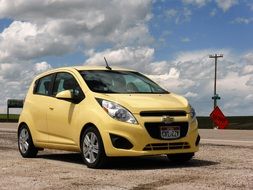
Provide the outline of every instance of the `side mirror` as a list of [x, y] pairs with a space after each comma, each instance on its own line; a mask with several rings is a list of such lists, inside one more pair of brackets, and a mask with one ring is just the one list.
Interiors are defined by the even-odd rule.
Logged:
[[65, 90], [63, 91], [62, 91], [56, 94], [56, 98], [58, 99], [67, 100], [72, 100], [73, 99], [72, 94], [73, 93], [69, 90]]

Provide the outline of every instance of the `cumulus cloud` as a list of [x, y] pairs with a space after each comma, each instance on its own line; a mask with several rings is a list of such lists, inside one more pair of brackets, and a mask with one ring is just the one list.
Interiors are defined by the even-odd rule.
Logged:
[[[216, 4], [217, 4], [218, 8], [222, 9], [224, 13], [225, 12], [229, 10], [229, 9], [239, 3], [238, 2], [237, 0], [215, 0]], [[182, 0], [182, 2], [186, 5], [193, 5], [198, 7], [202, 7], [212, 2], [212, 0]], [[217, 11], [218, 10], [214, 9], [210, 12], [210, 16], [215, 16]]]
[[18, 60], [26, 60], [36, 58], [43, 56], [56, 55], [61, 55], [71, 50], [73, 44], [71, 38], [65, 37], [58, 35], [57, 36], [48, 32], [47, 32], [45, 28], [38, 28], [36, 24], [32, 24], [28, 22], [15, 21], [0, 34], [0, 62], [14, 62]]
[[253, 87], [253, 75], [252, 78], [251, 76], [245, 84], [248, 86], [249, 86]]
[[185, 22], [189, 22], [191, 20], [192, 12], [189, 8], [185, 7], [184, 7], [180, 9], [169, 9], [164, 11], [164, 16], [168, 19], [172, 20], [177, 24], [181, 24]]
[[205, 5], [209, 2], [211, 1], [209, 0], [183, 0], [183, 3], [187, 4], [191, 4], [195, 5], [199, 7], [201, 7]]
[[238, 3], [237, 0], [216, 0], [217, 6], [223, 10], [225, 12], [229, 10], [230, 8]]
[[190, 38], [186, 37], [182, 37], [184, 38], [181, 38], [181, 42], [186, 43], [190, 42], [191, 41]]
[[153, 48], [143, 47], [135, 47], [137, 48], [129, 47], [124, 47], [124, 48], [112, 50], [110, 49], [100, 52], [90, 52], [88, 53], [90, 57], [86, 60], [85, 64], [92, 65], [105, 65], [104, 57], [107, 57], [106, 58], [110, 65], [118, 65], [124, 67], [132, 68], [136, 69], [140, 69], [141, 67], [145, 67], [145, 64], [150, 63], [152, 59], [154, 54], [154, 50]]
[[63, 0], [58, 1], [52, 0], [43, 1], [23, 0], [15, 1], [1, 0], [0, 13], [0, 18], [9, 18], [15, 21], [0, 34], [0, 61], [5, 62], [10, 62], [14, 59], [29, 59], [53, 55], [62, 55], [69, 52], [72, 52], [81, 46], [87, 49], [94, 48], [106, 43], [112, 46], [122, 47], [127, 46], [137, 46], [150, 44], [153, 40], [149, 32], [147, 24], [151, 17], [151, 0], [144, 1], [140, 0], [123, 1], [115, 0], [86, 1], [78, 0], [73, 1]]
[[238, 17], [231, 22], [234, 23], [237, 24], [235, 23], [240, 24], [249, 24], [253, 22], [253, 18], [246, 18], [242, 17]]

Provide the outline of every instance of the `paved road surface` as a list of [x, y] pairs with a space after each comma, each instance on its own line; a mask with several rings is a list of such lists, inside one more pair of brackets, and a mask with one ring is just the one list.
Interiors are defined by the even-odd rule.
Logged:
[[[199, 131], [201, 138], [201, 143], [217, 144], [224, 145], [238, 145], [249, 146], [253, 146], [253, 130], [234, 130], [206, 129], [200, 129]], [[15, 123], [0, 123], [0, 131], [16, 131], [17, 127], [17, 124]]]
[[252, 190], [253, 188], [253, 144], [252, 146], [253, 131], [208, 130], [200, 130], [202, 139], [199, 152], [197, 152], [193, 160], [185, 164], [179, 165], [172, 163], [165, 156], [132, 158], [115, 158], [110, 161], [107, 168], [98, 170], [89, 169], [83, 163], [80, 154], [71, 152], [51, 150], [46, 149], [38, 154], [36, 158], [25, 159], [21, 157], [18, 151], [17, 146], [16, 124], [0, 124], [0, 190], [18, 190], [22, 189], [45, 190], [55, 189], [64, 190], [82, 189], [107, 190], [168, 190], [168, 189], [187, 190]]

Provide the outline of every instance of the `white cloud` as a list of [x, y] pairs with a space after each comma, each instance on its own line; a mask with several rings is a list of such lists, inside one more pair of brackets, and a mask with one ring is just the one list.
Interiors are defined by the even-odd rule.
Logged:
[[208, 14], [213, 17], [214, 16], [217, 14], [217, 9], [214, 9]]
[[253, 65], [247, 65], [243, 67], [242, 70], [242, 74], [253, 74]]
[[53, 55], [60, 55], [77, 50], [80, 46], [85, 49], [96, 48], [102, 45], [106, 44], [117, 47], [146, 45], [151, 43], [153, 39], [149, 33], [147, 23], [152, 16], [151, 11], [151, 0], [144, 1], [140, 0], [121, 1], [119, 0], [102, 0], [94, 1], [90, 0], [86, 1], [80, 0], [71, 1], [65, 0], [61, 0], [57, 1], [53, 0], [42, 1], [26, 0], [13, 1], [5, 0], [1, 0], [0, 13], [0, 18], [9, 18], [15, 21], [0, 34], [0, 62], [11, 62], [14, 60], [29, 59]]
[[178, 13], [179, 12], [175, 9], [169, 9], [165, 11], [165, 15], [169, 18], [171, 18], [175, 17]]
[[238, 17], [232, 21], [232, 23], [245, 24], [249, 24], [253, 22], [253, 16], [252, 18], [248, 18]]
[[0, 62], [14, 62], [18, 60], [24, 60], [36, 58], [41, 56], [50, 55], [61, 55], [71, 50], [72, 44], [72, 39], [58, 35], [51, 34], [44, 28], [38, 28], [36, 24], [32, 24], [27, 22], [14, 21], [8, 28], [4, 29], [2, 33], [0, 33]]
[[197, 93], [187, 92], [184, 96], [188, 98], [191, 97], [195, 98], [196, 97], [199, 95]]
[[164, 11], [164, 13], [163, 13], [166, 18], [172, 20], [177, 24], [181, 24], [185, 22], [189, 22], [191, 20], [192, 12], [189, 8], [185, 7], [181, 8], [183, 9], [169, 9]]
[[251, 76], [245, 84], [248, 86], [249, 86], [253, 87], [253, 76]]
[[92, 65], [105, 65], [104, 56], [107, 60], [110, 65], [117, 65], [123, 67], [138, 69], [142, 68], [141, 67], [145, 68], [145, 64], [150, 63], [153, 57], [154, 51], [154, 49], [146, 47], [135, 47], [137, 48], [129, 47], [123, 47], [125, 48], [113, 50], [109, 49], [108, 49], [102, 52], [89, 52], [90, 57], [86, 60], [85, 64]]
[[209, 2], [211, 1], [209, 0], [183, 0], [183, 3], [187, 4], [191, 4], [195, 5], [199, 7], [201, 7], [205, 5]]
[[216, 0], [217, 6], [223, 10], [225, 12], [229, 10], [230, 8], [238, 3], [237, 0]]
[[253, 51], [251, 52], [246, 53], [243, 57], [244, 61], [247, 61], [245, 62], [249, 63], [253, 65]]
[[181, 42], [186, 43], [190, 42], [191, 40], [187, 37], [183, 37], [182, 39], [181, 37]]

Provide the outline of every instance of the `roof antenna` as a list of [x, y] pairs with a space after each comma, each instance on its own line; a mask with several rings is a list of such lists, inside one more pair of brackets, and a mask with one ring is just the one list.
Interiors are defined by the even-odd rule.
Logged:
[[106, 68], [109, 70], [111, 70], [113, 69], [109, 66], [107, 61], [105, 57], [104, 58], [106, 64]]

